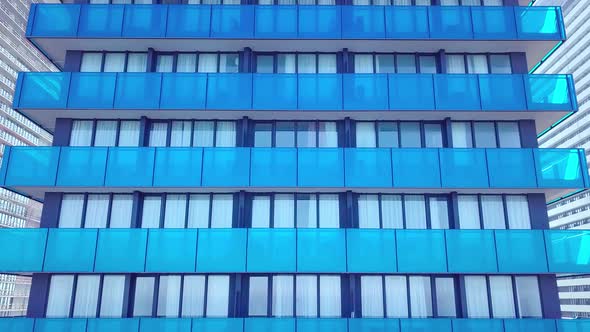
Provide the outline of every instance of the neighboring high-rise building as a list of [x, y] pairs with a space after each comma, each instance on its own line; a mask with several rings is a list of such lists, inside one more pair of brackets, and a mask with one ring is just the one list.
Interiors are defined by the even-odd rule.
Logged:
[[0, 173], [0, 185], [44, 200], [40, 229], [0, 231], [0, 249], [17, 247], [22, 251], [20, 259], [0, 256], [0, 270], [33, 274], [27, 318], [0, 320], [0, 330], [37, 331], [328, 331], [332, 332], [441, 331], [453, 332], [572, 331], [590, 330], [590, 321], [561, 320], [556, 274], [590, 271], [589, 232], [549, 230], [546, 201], [590, 186], [583, 149], [538, 149], [537, 133], [578, 107], [570, 75], [527, 75], [528, 71], [566, 37], [559, 7], [527, 7], [528, 1], [502, 0], [331, 1], [267, 2], [251, 5], [230, 0], [221, 5], [169, 0], [165, 4], [119, 5], [93, 0], [93, 4], [34, 5], [28, 21], [26, 37], [64, 71], [59, 73], [21, 73], [13, 107], [55, 133], [52, 147], [8, 147]]
[[[57, 0], [51, 1], [11, 0], [0, 2], [0, 163], [3, 158], [5, 146], [45, 146], [51, 144], [51, 135], [28, 119], [11, 108], [17, 79], [18, 72], [35, 71], [56, 71], [55, 66], [25, 38], [26, 25], [30, 4], [36, 2], [58, 2]], [[0, 228], [39, 227], [41, 208], [41, 203], [4, 189], [0, 189]], [[0, 317], [7, 316], [22, 316], [26, 314], [28, 295], [31, 281], [30, 277], [0, 274]], [[0, 255], [19, 255], [14, 252], [1, 252]]]

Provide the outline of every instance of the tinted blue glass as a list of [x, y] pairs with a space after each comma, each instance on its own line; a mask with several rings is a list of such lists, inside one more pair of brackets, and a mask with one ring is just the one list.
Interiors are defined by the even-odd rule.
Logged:
[[428, 19], [428, 7], [424, 6], [385, 6], [385, 15], [386, 37], [394, 39], [425, 39], [429, 38]]
[[345, 150], [345, 186], [350, 187], [386, 187], [388, 188], [392, 186], [391, 149], [376, 149], [354, 148], [349, 148]]
[[32, 332], [33, 328], [34, 320], [25, 318], [4, 318], [0, 320], [0, 330], [4, 332]]
[[534, 169], [533, 151], [530, 149], [487, 149], [486, 152], [487, 157], [490, 187], [495, 188], [537, 188], [536, 175], [530, 170]]
[[194, 319], [193, 321], [192, 332], [238, 332], [243, 331], [243, 320], [238, 318], [205, 318], [201, 319]]
[[340, 110], [343, 108], [342, 99], [342, 75], [334, 74], [300, 74], [298, 77], [298, 106], [300, 110]]
[[388, 92], [388, 83], [386, 74], [344, 74], [343, 77], [343, 101], [345, 110], [387, 110], [389, 107]]
[[445, 233], [447, 246], [448, 260], [448, 268], [449, 272], [455, 272], [468, 273], [475, 272], [480, 273], [493, 272], [497, 272], [497, 262], [493, 231], [489, 230], [446, 230]]
[[313, 149], [311, 148], [300, 148], [298, 151], [298, 186], [305, 187], [344, 187], [344, 154], [342, 149], [332, 148]]
[[[47, 238], [47, 229], [11, 229], [7, 228], [0, 231], [0, 249], [6, 254], [0, 255], [0, 271], [7, 272], [40, 272], [42, 268], [46, 242]], [[2, 321], [0, 318], [0, 328]], [[0, 331], [5, 331], [1, 327]], [[9, 253], [19, 253], [17, 254], [8, 254]]]
[[487, 165], [485, 151], [484, 149], [440, 149], [440, 165], [442, 181], [442, 186], [449, 188], [485, 188], [489, 186]]
[[280, 6], [257, 6], [255, 9], [255, 38], [297, 38], [297, 10], [298, 6], [290, 6], [282, 5]]
[[[227, 110], [230, 109], [251, 109], [252, 105], [252, 74], [240, 74], [222, 73], [220, 74], [208, 74], [207, 93], [207, 109], [214, 109]], [[228, 6], [231, 7], [242, 7], [240, 6]]]
[[400, 324], [401, 332], [427, 332], [431, 331], [444, 332], [450, 332], [452, 331], [450, 319], [400, 319]]
[[569, 75], [528, 75], [524, 77], [527, 100], [529, 110], [547, 111], [552, 110], [575, 110], [573, 99], [575, 94], [571, 78]]
[[142, 318], [140, 326], [140, 332], [191, 332], [191, 319], [175, 319], [167, 318], [169, 319], [153, 318]]
[[[253, 108], [257, 110], [297, 110], [297, 74], [253, 74]], [[278, 8], [283, 6], [273, 6], [273, 8]]]
[[13, 147], [10, 151], [10, 158], [8, 162], [5, 183], [8, 186], [12, 185], [19, 186], [54, 186], [55, 183], [59, 156], [60, 152], [59, 148], [47, 147]]
[[70, 318], [66, 319], [38, 319], [35, 321], [35, 325], [34, 332], [54, 332], [58, 331], [71, 332], [86, 332], [86, 319], [73, 319]]
[[69, 93], [68, 108], [93, 109], [112, 109], [114, 101], [116, 77], [116, 73], [72, 73]]
[[257, 229], [253, 228], [248, 230], [247, 256], [247, 272], [296, 272], [296, 233], [295, 229]]
[[547, 249], [547, 254], [550, 272], [590, 273], [590, 231], [559, 231], [555, 230], [553, 231], [545, 231], [545, 241]]
[[565, 33], [563, 30], [563, 20], [560, 13], [556, 7], [532, 7], [514, 7], [517, 31], [519, 39], [530, 40], [542, 40], [553, 39], [558, 40], [565, 39]]
[[346, 272], [346, 266], [345, 229], [297, 229], [297, 268], [298, 272]]
[[385, 31], [384, 6], [342, 6], [342, 38], [347, 39], [366, 39], [385, 38]]
[[37, 5], [35, 8], [34, 19], [32, 30], [32, 35], [39, 37], [50, 37], [54, 36], [67, 37], [72, 37], [76, 36], [80, 12], [80, 6], [78, 5], [61, 6], [43, 5]]
[[259, 187], [296, 187], [297, 183], [297, 149], [293, 148], [253, 148], [251, 151], [251, 161], [252, 165], [250, 181], [252, 186]]
[[173, 187], [195, 187], [200, 186], [201, 182], [202, 154], [203, 152], [201, 148], [156, 148], [154, 176], [154, 186]]
[[456, 6], [430, 6], [429, 11], [430, 38], [447, 39], [472, 39], [473, 37], [471, 14], [470, 7]]
[[498, 319], [452, 319], [453, 332], [471, 332], [475, 331], [496, 332], [503, 332], [503, 324], [502, 320]]
[[482, 7], [477, 6], [470, 9], [471, 11], [473, 22], [474, 39], [504, 40], [515, 39], [517, 38], [515, 21], [513, 7], [492, 7], [488, 6]]
[[435, 106], [433, 82], [433, 76], [429, 74], [390, 74], [388, 78], [389, 80], [389, 108], [392, 110], [434, 110]]
[[60, 147], [61, 151], [59, 159], [59, 168], [57, 174], [57, 186], [99, 187], [104, 185], [107, 160], [107, 156], [108, 148], [94, 147], [95, 148], [81, 147]]
[[86, 5], [81, 6], [80, 21], [78, 28], [78, 37], [100, 37], [104, 38], [109, 37], [121, 37], [122, 33], [124, 10], [125, 6], [121, 5]]
[[205, 38], [210, 36], [211, 7], [203, 5], [204, 6], [168, 6], [168, 14], [166, 34], [167, 37], [186, 38]]
[[447, 260], [445, 242], [445, 235], [443, 230], [397, 230], [396, 233], [398, 260], [398, 272], [447, 272]]
[[254, 6], [231, 6], [215, 5], [212, 6], [211, 25], [211, 37], [224, 38], [252, 38], [254, 35]]
[[47, 242], [45, 261], [43, 270], [47, 272], [93, 272], [95, 254], [97, 239], [97, 229], [50, 229]]
[[582, 171], [586, 172], [586, 169], [582, 170], [582, 164], [580, 160], [580, 155], [577, 150], [573, 149], [535, 149], [534, 154], [538, 185], [542, 188], [549, 188], [553, 187], [560, 188], [584, 188], [584, 178], [582, 175]]
[[232, 187], [249, 186], [249, 182], [250, 148], [204, 148], [203, 174], [202, 183], [203, 186], [222, 187], [227, 186]]
[[299, 38], [322, 39], [328, 38], [333, 39], [340, 39], [342, 26], [341, 17], [341, 8], [334, 6], [298, 6], [298, 26]]
[[309, 319], [301, 318], [297, 320], [297, 332], [323, 332], [327, 331], [334, 332], [347, 332], [347, 320], [334, 318], [335, 319]]
[[1, 163], [0, 161], [0, 185], [4, 185], [5, 184], [6, 176], [8, 168], [9, 159], [11, 152], [11, 147], [9, 146], [5, 146], [4, 150], [3, 159]]
[[145, 269], [145, 265], [147, 238], [148, 229], [99, 229], [95, 266], [95, 272], [143, 272]]
[[146, 264], [146, 272], [193, 272], [195, 268], [197, 241], [197, 229], [150, 229], [148, 236], [148, 240]]
[[275, 319], [263, 318], [246, 318], [245, 321], [245, 332], [273, 332], [277, 331], [286, 332], [295, 332], [295, 319], [291, 318], [279, 318]]
[[586, 319], [581, 319], [583, 320], [557, 320], [557, 327], [559, 332], [575, 332], [588, 331], [590, 328], [590, 320]]
[[134, 6], [125, 6], [125, 12], [123, 26], [123, 37], [146, 37], [161, 38], [165, 37], [168, 6], [140, 5], [136, 5]]
[[353, 273], [385, 273], [396, 272], [395, 235], [395, 230], [359, 229], [347, 229], [347, 271]]
[[543, 232], [534, 230], [496, 230], [495, 233], [499, 272], [518, 273], [538, 273], [547, 272], [547, 268]]
[[[205, 109], [206, 105], [206, 94], [205, 94], [207, 83], [207, 74], [189, 73], [163, 73], [160, 106], [161, 109], [183, 109], [188, 110], [201, 109]], [[200, 6], [190, 6], [193, 7], [202, 7]]]
[[[436, 75], [434, 76], [436, 107], [437, 110], [481, 110], [481, 105], [479, 92], [478, 75], [462, 74], [452, 74], [450, 75]], [[453, 7], [440, 7], [443, 8], [455, 8]], [[470, 8], [468, 7], [455, 7], [458, 8]]]
[[505, 332], [527, 332], [531, 331], [540, 332], [556, 332], [556, 325], [554, 320], [546, 319], [505, 319], [504, 322]]
[[485, 110], [527, 110], [523, 78], [523, 76], [518, 75], [486, 74], [484, 75], [478, 75], [482, 109]]
[[[158, 73], [118, 73], [115, 100], [115, 108], [128, 109], [158, 109], [159, 107], [161, 86], [162, 82], [162, 74]], [[132, 7], [136, 6], [128, 6]]]
[[409, 149], [392, 149], [393, 187], [402, 188], [406, 187], [411, 188], [434, 188], [441, 187], [440, 173], [435, 170], [440, 170], [440, 165], [438, 149]]
[[247, 236], [246, 229], [200, 229], [198, 237], [197, 264], [196, 268], [198, 272], [246, 272], [246, 248]]
[[348, 332], [374, 332], [378, 331], [399, 332], [399, 321], [396, 319], [350, 319]]
[[123, 186], [132, 186], [147, 187], [152, 186], [153, 170], [155, 155], [155, 148], [129, 148], [123, 147], [121, 148], [109, 148], [109, 152], [107, 165], [106, 186], [118, 187]]
[[62, 72], [64, 73], [27, 73], [20, 74], [19, 78], [21, 83], [20, 98], [14, 101], [14, 107], [25, 108], [60, 109], [66, 108], [68, 91], [70, 84], [70, 73]]
[[88, 319], [87, 328], [87, 332], [137, 332], [139, 328], [139, 318], [126, 318], [124, 319]]

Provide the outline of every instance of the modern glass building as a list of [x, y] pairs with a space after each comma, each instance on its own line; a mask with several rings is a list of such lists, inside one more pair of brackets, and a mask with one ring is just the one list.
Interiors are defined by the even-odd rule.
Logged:
[[13, 107], [55, 133], [53, 147], [8, 148], [0, 173], [1, 185], [45, 201], [40, 229], [0, 231], [0, 248], [31, 242], [20, 258], [0, 256], [0, 271], [33, 274], [32, 291], [26, 318], [0, 320], [0, 330], [17, 331], [363, 331], [582, 331], [590, 328], [589, 321], [561, 321], [556, 273], [590, 272], [590, 232], [549, 230], [546, 201], [590, 186], [583, 149], [538, 149], [537, 133], [578, 107], [571, 75], [527, 75], [528, 71], [566, 36], [559, 7], [529, 7], [516, 1], [411, 1], [338, 3], [324, 0], [317, 2], [204, 3], [169, 1], [162, 4], [89, 4], [35, 5], [29, 17], [26, 36], [64, 71], [59, 73], [21, 73]]

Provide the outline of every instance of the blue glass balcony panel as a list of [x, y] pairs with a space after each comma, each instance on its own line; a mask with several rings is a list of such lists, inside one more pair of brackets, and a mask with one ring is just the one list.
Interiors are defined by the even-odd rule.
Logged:
[[346, 272], [346, 254], [345, 229], [297, 229], [297, 272]]
[[87, 324], [87, 328], [86, 332], [138, 332], [140, 319], [138, 318], [112, 319], [88, 319]]
[[549, 267], [549, 271], [568, 271], [572, 273], [590, 273], [590, 231], [555, 231], [545, 231], [545, 242], [547, 250], [547, 254]]
[[246, 229], [200, 229], [198, 236], [197, 263], [196, 268], [197, 272], [219, 273], [226, 272], [233, 272], [237, 273], [246, 271], [246, 251], [247, 233]]
[[254, 6], [233, 6], [213, 5], [211, 11], [211, 32], [210, 34], [212, 38], [254, 38]]
[[286, 5], [276, 6], [268, 5], [270, 6], [255, 6], [255, 38], [286, 39], [297, 38], [298, 34], [298, 24], [297, 20], [298, 12], [298, 6], [290, 6]]
[[106, 169], [108, 148], [103, 148], [97, 147], [90, 149], [83, 147], [62, 147], [59, 159], [59, 167], [57, 171], [57, 179], [56, 186], [81, 187], [99, 187], [104, 186]]
[[140, 38], [162, 38], [166, 36], [166, 27], [168, 6], [135, 5], [133, 6], [126, 6], [123, 24], [123, 37]]
[[384, 6], [342, 6], [342, 39], [380, 39], [385, 38], [385, 31]]
[[399, 332], [400, 328], [399, 325], [399, 321], [396, 319], [372, 319], [350, 319], [349, 321], [348, 332], [386, 332]]
[[590, 328], [590, 320], [586, 319], [567, 320], [563, 319], [565, 320], [557, 320], [557, 328], [559, 332], [579, 332], [588, 331]]
[[238, 332], [243, 331], [244, 324], [243, 319], [237, 318], [200, 318], [198, 319], [194, 319], [193, 322], [192, 332]]
[[31, 35], [47, 37], [75, 37], [77, 33], [79, 18], [80, 20], [80, 10], [81, 6], [76, 6], [71, 5], [67, 6], [39, 6], [35, 7], [34, 16], [34, 22]]
[[534, 7], [528, 6], [526, 7], [514, 7], [518, 38], [522, 40], [534, 40], [557, 39], [565, 39], [565, 33], [560, 11], [557, 7]]
[[191, 272], [195, 271], [196, 261], [197, 237], [197, 229], [150, 229], [148, 236], [148, 241], [146, 263], [146, 272]]
[[250, 185], [257, 187], [297, 187], [297, 148], [257, 148], [251, 150], [251, 164]]
[[527, 332], [531, 331], [540, 332], [556, 332], [556, 327], [555, 320], [545, 319], [505, 319], [504, 322], [504, 332]]
[[452, 332], [451, 321], [450, 319], [400, 319], [400, 332], [427, 332], [431, 331], [444, 332]]
[[125, 5], [94, 5], [92, 6], [84, 5], [81, 6], [80, 17], [77, 34], [78, 36], [104, 38], [113, 37], [115, 38], [122, 37], [122, 30]]
[[431, 6], [429, 9], [430, 38], [437, 39], [466, 39], [468, 40], [473, 38], [472, 23], [471, 11], [469, 7], [465, 6]]
[[153, 175], [154, 171], [153, 167], [155, 158], [155, 148], [134, 148], [122, 147], [120, 148], [109, 148], [106, 177], [106, 186], [109, 187], [148, 187], [152, 186]]
[[[173, 38], [206, 38], [210, 36], [211, 16], [211, 7], [206, 5], [194, 6], [178, 6], [168, 6], [168, 15], [166, 31], [166, 37]], [[203, 90], [195, 90], [198, 91], [205, 91]]]
[[524, 84], [522, 75], [488, 74], [483, 75], [478, 75], [481, 100], [481, 108], [484, 110], [526, 110], [527, 108]]
[[295, 229], [257, 229], [253, 228], [248, 230], [247, 257], [247, 272], [296, 272], [296, 233]]
[[[389, 109], [388, 90], [388, 79], [387, 74], [343, 74], [343, 106], [345, 110], [385, 110]], [[357, 6], [359, 7], [372, 8], [372, 6]], [[375, 8], [380, 8], [376, 6]]]
[[393, 186], [397, 188], [436, 188], [441, 187], [441, 177], [440, 172], [435, 172], [440, 169], [439, 153], [438, 149], [392, 149]]
[[359, 229], [348, 229], [346, 238], [347, 252], [347, 271], [353, 273], [389, 273], [396, 272], [396, 250], [395, 231], [393, 230]]
[[[435, 97], [437, 110], [472, 111], [481, 110], [482, 106], [480, 100], [478, 76], [470, 74], [453, 74], [449, 75], [434, 75]], [[443, 9], [450, 8], [470, 8], [468, 7], [439, 7]]]
[[78, 319], [67, 318], [63, 319], [36, 319], [35, 322], [34, 332], [54, 332], [58, 331], [69, 332], [86, 332], [86, 319]]
[[342, 24], [341, 7], [335, 6], [298, 6], [298, 38], [309, 39], [341, 39]]
[[154, 187], [198, 187], [201, 183], [201, 172], [203, 149], [199, 148], [157, 148], [156, 151], [153, 183]]
[[191, 332], [191, 319], [183, 318], [170, 318], [166, 319], [156, 318], [141, 318], [140, 327], [140, 332]]
[[476, 6], [471, 9], [474, 39], [492, 40], [513, 39], [517, 39], [516, 24], [514, 17], [514, 10], [512, 6], [498, 7], [482, 7]]
[[7, 332], [33, 332], [34, 320], [25, 318], [2, 318], [0, 321], [0, 331]]
[[70, 85], [71, 73], [64, 72], [62, 73], [28, 73], [25, 75], [21, 74], [17, 83], [20, 83], [20, 90], [17, 86], [16, 93], [20, 92], [20, 99], [15, 94], [14, 103], [14, 108], [18, 107], [34, 109], [65, 109], [67, 104], [68, 94], [68, 88]]
[[203, 186], [218, 187], [245, 187], [249, 185], [250, 163], [250, 149], [246, 148], [205, 148], [204, 153], [202, 183]]
[[313, 110], [317, 111], [326, 110], [339, 110], [343, 109], [343, 105], [342, 100], [343, 96], [342, 87], [342, 75], [328, 74], [298, 74], [298, 108], [301, 110]]
[[345, 187], [392, 187], [391, 149], [363, 149], [351, 148], [344, 150], [345, 158]]
[[486, 154], [488, 166], [490, 188], [532, 188], [537, 187], [536, 175], [531, 171], [535, 167], [534, 163], [533, 152], [529, 149], [486, 149]]
[[[298, 110], [297, 91], [297, 83], [298, 79], [296, 74], [280, 74], [276, 75], [270, 74], [253, 74], [253, 104], [252, 108], [256, 110]], [[278, 6], [279, 8], [284, 6]]]
[[385, 22], [386, 38], [399, 39], [429, 39], [428, 14], [428, 7], [424, 6], [384, 6], [385, 12]]
[[443, 230], [397, 230], [396, 236], [398, 267], [398, 272], [425, 273], [436, 273], [447, 272], [447, 261], [445, 239], [445, 235]]
[[103, 273], [124, 271], [129, 272], [141, 272], [145, 271], [145, 266], [147, 239], [148, 229], [100, 229], [98, 235], [98, 239], [94, 271]]
[[57, 271], [64, 272], [92, 272], [94, 268], [95, 254], [98, 230], [57, 228], [55, 229], [50, 229], [48, 234], [45, 259], [43, 270], [49, 272]]
[[18, 149], [10, 150], [10, 155], [7, 168], [5, 182], [6, 185], [34, 186], [54, 186], [56, 178], [60, 150], [49, 147], [19, 147]]
[[527, 102], [529, 110], [553, 111], [566, 110], [576, 110], [575, 96], [575, 92], [571, 76], [563, 75], [528, 75], [524, 77], [525, 87], [527, 91]]
[[298, 151], [298, 186], [303, 187], [344, 187], [344, 153], [342, 149], [332, 148], [324, 148], [320, 149], [308, 148], [300, 148]]
[[[207, 109], [214, 109], [223, 110], [234, 109], [252, 109], [252, 74], [248, 74], [226, 73], [227, 74], [208, 75], [207, 88]], [[230, 6], [233, 7], [243, 7], [241, 6]]]
[[[162, 87], [160, 103], [160, 109], [202, 110], [206, 109], [206, 95], [204, 92], [207, 88], [207, 74], [189, 73], [167, 73], [162, 75]], [[202, 7], [200, 6], [192, 6], [195, 7]]]
[[453, 332], [471, 332], [475, 331], [496, 332], [504, 332], [503, 321], [499, 319], [453, 319], [452, 322]]
[[442, 186], [446, 188], [485, 188], [489, 186], [488, 175], [488, 166], [486, 160], [486, 149], [439, 149], [440, 159], [440, 166]]
[[[11, 229], [7, 228], [0, 231], [0, 249], [6, 254], [0, 255], [0, 272], [38, 272], [42, 271], [47, 235], [47, 229]], [[1, 327], [0, 331], [5, 331]]]
[[295, 332], [295, 319], [291, 318], [274, 318], [276, 319], [268, 318], [246, 318], [244, 324], [244, 332], [274, 332], [278, 331], [285, 332]]
[[539, 187], [549, 188], [553, 187], [560, 188], [558, 187], [579, 186], [581, 188], [588, 184], [584, 182], [588, 178], [582, 172], [587, 172], [585, 165], [583, 170], [580, 161], [581, 159], [579, 150], [569, 149], [535, 149], [533, 152], [534, 154], [537, 179]]
[[392, 110], [435, 110], [434, 88], [433, 75], [419, 74], [388, 74], [389, 92], [389, 108]]
[[345, 319], [334, 318], [332, 319], [328, 318], [324, 319], [307, 319], [301, 318], [297, 320], [297, 332], [324, 332], [328, 331], [333, 332], [347, 332], [347, 320]]
[[75, 109], [113, 109], [114, 103], [115, 88], [117, 75], [116, 73], [77, 73], [71, 73], [71, 81], [69, 88], [68, 108]]
[[542, 231], [530, 230], [495, 230], [496, 249], [498, 262], [498, 268], [499, 272], [514, 273], [532, 273], [547, 272], [547, 267], [546, 260], [542, 259], [538, 259], [540, 253], [545, 251], [544, 237]]
[[445, 230], [445, 236], [447, 245], [448, 271], [452, 273], [494, 272], [498, 272], [494, 234], [492, 230]]
[[117, 80], [114, 107], [118, 109], [158, 109], [160, 104], [160, 95], [162, 84], [162, 74], [158, 73], [117, 73]]

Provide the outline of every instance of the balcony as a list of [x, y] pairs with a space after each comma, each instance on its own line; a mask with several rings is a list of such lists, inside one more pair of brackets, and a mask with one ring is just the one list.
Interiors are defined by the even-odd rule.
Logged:
[[153, 118], [187, 118], [210, 117], [205, 111], [219, 111], [216, 116], [234, 118], [245, 116], [256, 118], [291, 119], [305, 116], [306, 112], [312, 111], [327, 119], [340, 119], [345, 116], [360, 117], [367, 115], [381, 119], [399, 119], [400, 111], [414, 119], [439, 120], [446, 118], [473, 120], [506, 120], [535, 119], [539, 132], [569, 113], [578, 109], [572, 75], [430, 74], [279, 74], [129, 73], [62, 73], [21, 73], [18, 80], [13, 107], [47, 128], [53, 127], [56, 118], [138, 118], [143, 115]]
[[[37, 4], [31, 9], [26, 36], [57, 64], [63, 65], [66, 50], [145, 50], [150, 46], [162, 51], [235, 51], [247, 45], [255, 50], [260, 49], [276, 51], [294, 50], [337, 51], [343, 48], [371, 50], [402, 49], [406, 52], [437, 52], [440, 48], [452, 52], [476, 51], [489, 52], [500, 50], [507, 52], [526, 52], [531, 67], [560, 41], [565, 40], [565, 31], [560, 7], [506, 7], [336, 6], [280, 6], [138, 5], [57, 5]], [[246, 45], [239, 40], [247, 40]]]
[[51, 229], [0, 229], [0, 248], [20, 253], [0, 256], [0, 272], [17, 273], [382, 273], [467, 274], [513, 274], [590, 273], [590, 231], [525, 230], [435, 230], [351, 229], [136, 229], [80, 229], [55, 228]]

